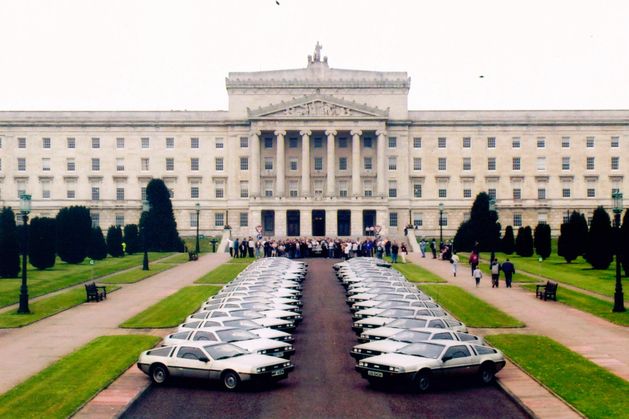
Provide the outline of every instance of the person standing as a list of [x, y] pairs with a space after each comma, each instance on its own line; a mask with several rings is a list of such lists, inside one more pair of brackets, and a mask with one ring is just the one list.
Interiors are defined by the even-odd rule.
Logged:
[[505, 262], [502, 264], [501, 268], [504, 273], [506, 286], [507, 288], [511, 288], [512, 279], [512, 275], [515, 274], [515, 268], [512, 262], [507, 258]]
[[384, 247], [385, 251], [385, 255], [387, 256], [391, 256], [391, 244], [390, 240], [386, 239], [385, 242]]
[[396, 241], [395, 240], [391, 246], [391, 255], [392, 263], [397, 263], [397, 260], [399, 251], [399, 247]]
[[228, 241], [228, 245], [230, 256], [233, 257], [234, 247], [234, 241], [229, 238]]
[[457, 274], [457, 269], [459, 261], [460, 261], [459, 256], [455, 253], [457, 252], [453, 252], [451, 257], [450, 260], [452, 265], [452, 269], [453, 275], [455, 278]]
[[436, 252], [437, 252], [435, 239], [433, 238], [430, 243], [430, 247], [433, 257], [433, 259], [436, 259]]
[[249, 237], [248, 243], [248, 247], [249, 257], [252, 258], [254, 257], [255, 243], [255, 242], [253, 239], [253, 237]]
[[233, 241], [233, 246], [234, 252], [232, 256], [238, 258], [239, 250], [239, 242], [237, 238]]
[[424, 258], [425, 258], [426, 247], [427, 245], [426, 241], [422, 238], [419, 244], [420, 246], [420, 251], [423, 259]]
[[474, 276], [474, 272], [477, 267], [479, 263], [479, 257], [477, 252], [473, 250], [469, 258], [469, 263], [471, 267], [472, 276], [473, 274]]
[[408, 250], [405, 244], [403, 242], [400, 246], [400, 256], [403, 264], [404, 263], [405, 265], [406, 261], [406, 257], [408, 254]]
[[500, 271], [501, 267], [498, 261], [498, 259], [494, 259], [491, 266], [491, 272], [492, 288], [498, 288], [499, 286], [499, 279]]
[[475, 283], [476, 287], [478, 287], [480, 282], [480, 280], [483, 276], [483, 275], [480, 269], [477, 264], [473, 272], [473, 278], [475, 279]]

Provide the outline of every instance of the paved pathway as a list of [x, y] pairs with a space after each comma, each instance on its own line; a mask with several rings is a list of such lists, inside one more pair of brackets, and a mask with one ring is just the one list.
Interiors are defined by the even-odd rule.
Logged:
[[197, 262], [183, 264], [133, 284], [123, 285], [121, 289], [110, 295], [103, 303], [86, 303], [33, 324], [19, 329], [4, 330], [0, 338], [0, 394], [13, 387], [57, 360], [99, 336], [112, 334], [127, 333], [118, 328], [119, 324], [184, 286], [188, 285], [210, 270], [229, 259], [229, 254], [220, 253], [203, 255]]

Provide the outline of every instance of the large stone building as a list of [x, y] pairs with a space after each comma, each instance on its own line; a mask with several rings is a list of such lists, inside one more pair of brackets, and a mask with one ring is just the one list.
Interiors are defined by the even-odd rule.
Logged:
[[227, 111], [111, 112], [0, 112], [0, 204], [17, 208], [20, 194], [33, 195], [33, 214], [54, 216], [61, 206], [86, 205], [91, 209], [94, 222], [104, 226], [138, 222], [145, 186], [151, 178], [162, 178], [171, 190], [179, 229], [185, 234], [196, 230], [196, 202], [200, 204], [200, 231], [211, 235], [229, 224], [237, 236], [254, 234], [259, 224], [268, 236], [363, 236], [366, 227], [379, 225], [387, 235], [399, 235], [410, 221], [428, 236], [439, 233], [439, 203], [443, 203], [444, 235], [449, 236], [466, 217], [476, 194], [484, 190], [495, 196], [502, 226], [550, 223], [555, 232], [568, 210], [577, 209], [590, 214], [597, 205], [611, 206], [611, 191], [624, 188], [629, 167], [629, 111], [416, 111], [406, 109], [410, 80], [406, 73], [331, 69], [318, 44], [305, 69], [230, 73], [226, 83], [230, 103]]

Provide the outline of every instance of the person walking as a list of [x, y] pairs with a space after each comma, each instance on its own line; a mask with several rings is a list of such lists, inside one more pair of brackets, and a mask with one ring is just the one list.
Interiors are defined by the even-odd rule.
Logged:
[[515, 268], [512, 262], [507, 258], [505, 262], [502, 264], [501, 268], [504, 273], [506, 286], [507, 288], [511, 288], [512, 279], [512, 275], [515, 274]]
[[395, 240], [391, 246], [391, 255], [392, 263], [397, 263], [398, 255], [399, 251], [399, 247], [396, 241]]
[[236, 258], [238, 258], [239, 250], [239, 242], [237, 238], [233, 241], [233, 246], [234, 252], [232, 256]]
[[498, 259], [494, 259], [491, 266], [491, 274], [492, 288], [498, 288], [499, 286], [499, 281], [500, 271], [501, 267], [498, 261]]
[[457, 252], [453, 252], [451, 257], [450, 260], [452, 267], [453, 276], [456, 277], [457, 273], [457, 269], [459, 261], [460, 261], [459, 256], [455, 253]]
[[477, 267], [479, 263], [479, 257], [477, 252], [473, 250], [469, 258], [469, 263], [471, 267], [472, 276], [473, 274], [474, 276], [474, 272]]
[[475, 279], [475, 283], [476, 287], [478, 287], [480, 282], [480, 280], [483, 276], [483, 275], [480, 269], [477, 265], [473, 272], [473, 278]]
[[420, 246], [420, 251], [422, 255], [422, 258], [425, 258], [426, 247], [427, 245], [426, 241], [422, 238], [419, 244]]
[[436, 259], [436, 252], [437, 252], [435, 239], [432, 239], [430, 243], [430, 247], [433, 257], [433, 259]]

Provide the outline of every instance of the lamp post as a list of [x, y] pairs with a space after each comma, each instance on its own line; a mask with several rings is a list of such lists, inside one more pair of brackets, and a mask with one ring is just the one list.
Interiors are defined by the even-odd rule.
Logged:
[[444, 205], [443, 203], [439, 203], [438, 207], [439, 209], [439, 217], [440, 237], [440, 248], [443, 243], [443, 219], [442, 217], [444, 209]]
[[20, 291], [18, 314], [30, 314], [28, 297], [27, 276], [27, 271], [28, 231], [28, 215], [31, 210], [31, 195], [24, 194], [20, 196], [20, 212], [22, 217], [23, 229], [22, 261], [22, 281]]
[[[142, 270], [149, 271], [149, 265], [147, 245], [146, 232], [146, 218], [145, 221], [142, 225], [143, 248], [144, 252]], [[151, 206], [148, 200], [143, 200], [142, 207], [142, 212], [147, 214], [150, 210]]]
[[[490, 265], [492, 264], [495, 258], [495, 237], [492, 230], [492, 232], [490, 232], [491, 236], [491, 248]], [[490, 215], [491, 217], [491, 213], [495, 213], [496, 209], [496, 202], [495, 198], [491, 197], [489, 201], [489, 209]]]
[[623, 208], [623, 194], [620, 192], [614, 192], [612, 196], [614, 208], [613, 209], [616, 232], [616, 282], [615, 287], [613, 312], [622, 312], [626, 311], [624, 304], [624, 299], [622, 287], [620, 262], [621, 244], [620, 228], [621, 226], [620, 218]]
[[197, 255], [200, 253], [199, 236], [199, 225], [200, 207], [200, 203], [197, 202], [195, 205], [196, 213], [196, 242], [195, 251]]

